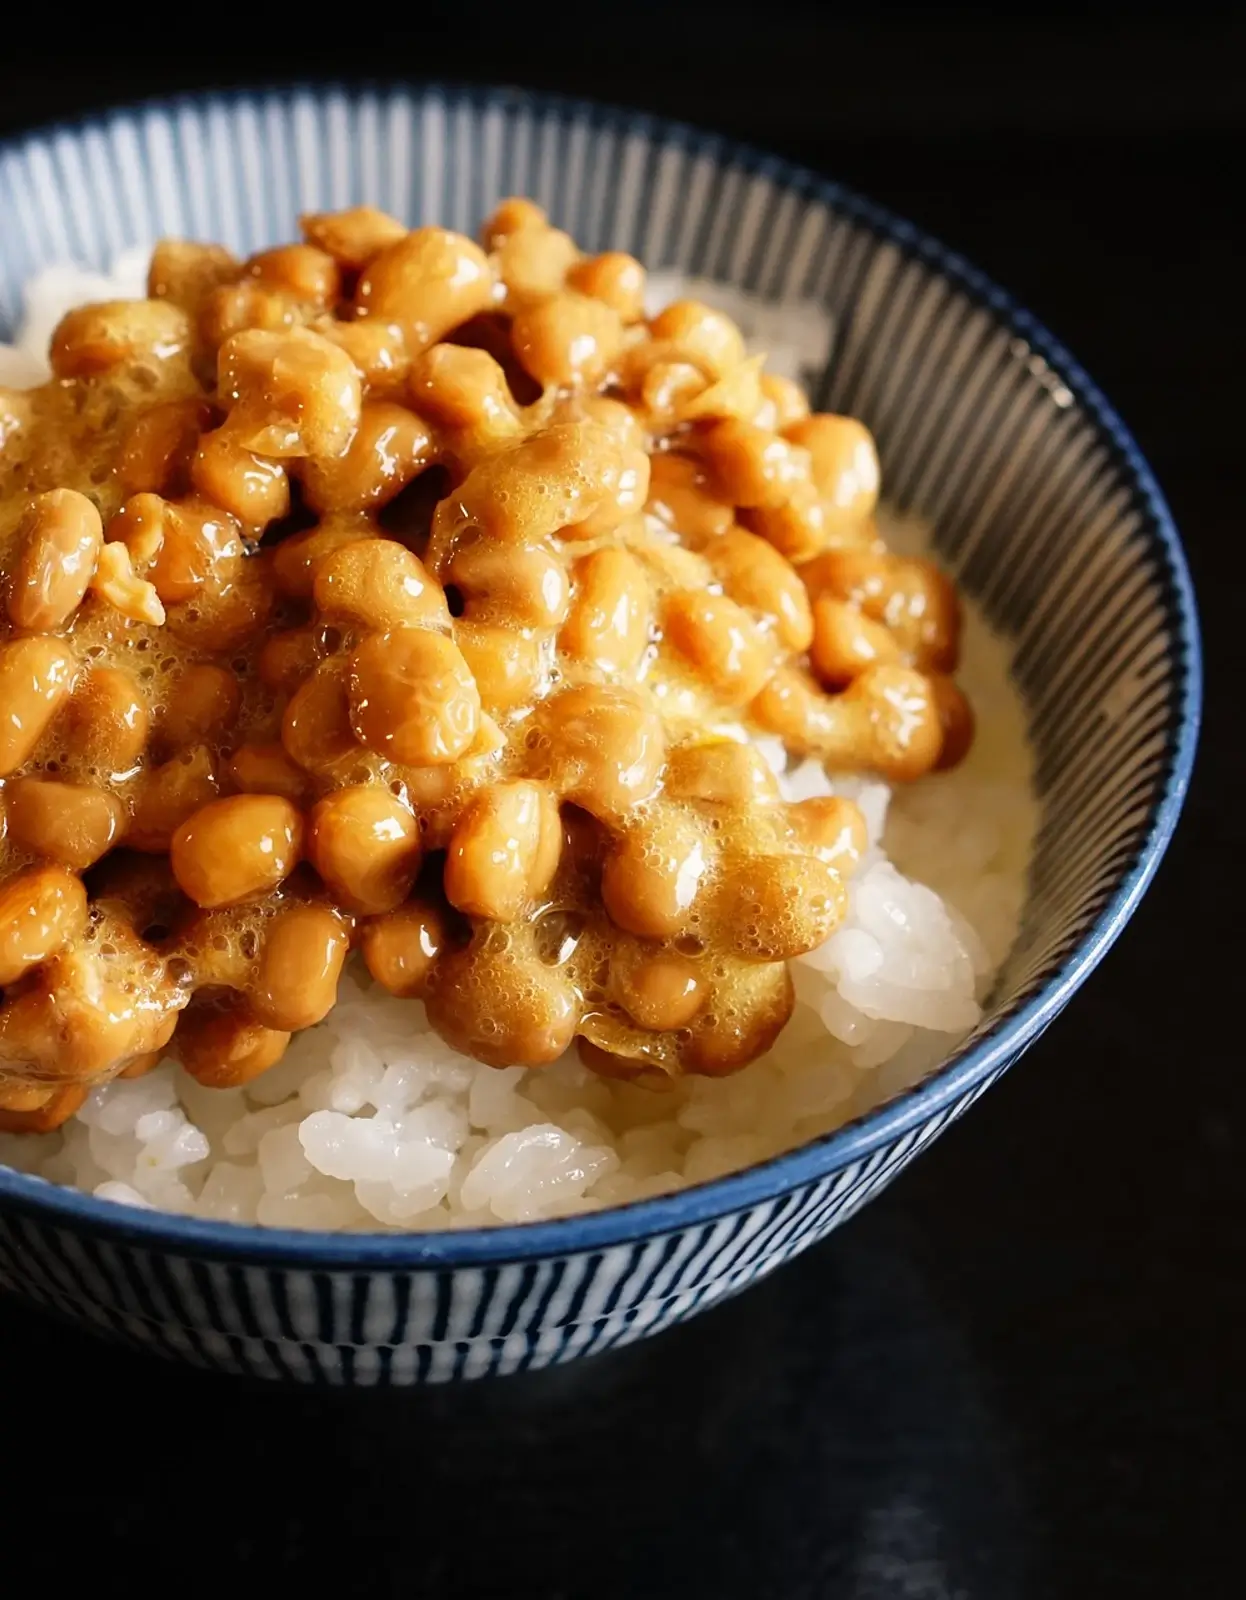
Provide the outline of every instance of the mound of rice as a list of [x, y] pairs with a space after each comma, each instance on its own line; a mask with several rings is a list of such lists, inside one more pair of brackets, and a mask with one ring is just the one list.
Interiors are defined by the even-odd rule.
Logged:
[[[98, 1089], [62, 1131], [40, 1138], [0, 1135], [0, 1162], [128, 1205], [272, 1226], [373, 1231], [479, 1226], [583, 1212], [679, 1189], [755, 1163], [828, 1132], [918, 1080], [948, 1054], [980, 1018], [980, 1003], [1017, 933], [1037, 816], [1024, 711], [1010, 674], [1008, 647], [968, 605], [960, 680], [978, 714], [978, 738], [962, 767], [899, 790], [871, 779], [831, 778], [813, 761], [789, 766], [777, 740], [758, 740], [790, 800], [838, 792], [856, 800], [867, 820], [872, 845], [850, 887], [848, 917], [831, 938], [793, 964], [797, 1009], [770, 1053], [729, 1079], [684, 1079], [663, 1092], [598, 1079], [571, 1053], [545, 1070], [491, 1069], [453, 1052], [427, 1025], [422, 1006], [385, 995], [358, 964], [347, 967], [336, 1007], [324, 1023], [296, 1037], [280, 1065], [241, 1090], [205, 1090], [170, 1062], [141, 1079]], [[87, 300], [141, 294], [147, 252], [132, 250], [106, 279], [72, 268], [51, 268], [31, 285], [19, 343], [0, 349], [0, 384], [32, 384], [45, 377], [47, 337], [64, 309]], [[811, 348], [823, 353], [831, 332], [821, 311], [800, 306], [784, 317], [713, 286], [663, 283], [660, 298], [691, 291], [716, 302], [780, 355], [771, 367], [798, 377]], [[885, 530], [892, 548], [919, 550], [925, 537], [919, 525], [894, 523]]]

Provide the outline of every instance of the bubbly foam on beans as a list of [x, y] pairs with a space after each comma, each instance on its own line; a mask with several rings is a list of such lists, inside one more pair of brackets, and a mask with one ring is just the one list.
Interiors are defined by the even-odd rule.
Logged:
[[[48, 952], [14, 948], [0, 1019], [0, 1158], [129, 1203], [298, 1227], [440, 1227], [585, 1210], [707, 1179], [816, 1135], [926, 1070], [967, 1028], [1016, 927], [1033, 820], [1024, 726], [1002, 648], [970, 613], [960, 671], [978, 719], [950, 678], [960, 644], [957, 600], [910, 528], [879, 530], [874, 444], [852, 419], [813, 418], [791, 376], [823, 359], [830, 328], [806, 307], [785, 327], [742, 299], [686, 292], [644, 325], [644, 271], [627, 256], [584, 258], [526, 202], [507, 202], [485, 229], [485, 246], [364, 211], [307, 220], [307, 241], [238, 263], [218, 248], [162, 243], [149, 274], [156, 300], [87, 308], [59, 325], [51, 348], [61, 384], [0, 399], [6, 485], [0, 516], [9, 628], [0, 673], [24, 683], [12, 650], [42, 650], [7, 770], [0, 895], [53, 894], [38, 873], [89, 868], [86, 926], [46, 922]], [[43, 1047], [50, 1008], [81, 1017], [76, 1056]], [[789, 348], [763, 373], [731, 317]], [[29, 352], [0, 359], [0, 380], [38, 381]], [[112, 998], [108, 1030], [94, 1013], [102, 981]]]

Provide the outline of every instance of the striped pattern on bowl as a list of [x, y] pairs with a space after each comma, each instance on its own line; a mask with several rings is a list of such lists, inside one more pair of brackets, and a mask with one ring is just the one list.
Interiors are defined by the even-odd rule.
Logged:
[[587, 249], [628, 249], [651, 267], [722, 281], [768, 301], [814, 300], [829, 312], [836, 335], [807, 372], [818, 406], [861, 415], [878, 437], [890, 501], [933, 520], [943, 562], [1017, 645], [1016, 672], [1031, 709], [1043, 814], [1022, 930], [981, 1026], [954, 1057], [919, 1088], [829, 1137], [747, 1172], [673, 1196], [566, 1221], [430, 1236], [298, 1234], [136, 1213], [0, 1169], [0, 1284], [105, 1334], [204, 1366], [319, 1383], [436, 1381], [547, 1364], [630, 1341], [729, 1296], [822, 1237], [872, 1197], [1040, 1034], [1112, 942], [1146, 887], [1175, 824], [1193, 759], [1201, 692], [1197, 630], [1188, 576], [1171, 520], [1138, 450], [1089, 380], [1039, 326], [971, 268], [908, 225], [804, 171], [700, 133], [640, 116], [513, 92], [428, 90], [383, 92], [308, 91], [185, 101], [34, 136], [0, 151], [0, 339], [13, 332], [23, 282], [47, 262], [70, 259], [103, 270], [121, 249], [169, 233], [221, 240], [242, 252], [291, 235], [298, 212], [372, 202], [412, 222], [440, 222], [469, 232], [504, 194], [531, 194]]

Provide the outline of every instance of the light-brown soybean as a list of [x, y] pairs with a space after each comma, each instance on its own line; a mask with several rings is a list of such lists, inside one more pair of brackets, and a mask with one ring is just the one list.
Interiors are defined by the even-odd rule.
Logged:
[[466, 950], [447, 952], [435, 965], [426, 998], [429, 1019], [440, 1035], [453, 1047], [493, 1066], [542, 1065], [555, 1060], [571, 1045], [580, 1012], [579, 996], [563, 970], [544, 965], [519, 930], [490, 929], [480, 933]]
[[87, 918], [87, 895], [79, 879], [58, 866], [29, 868], [0, 885], [0, 988], [9, 985], [68, 945], [84, 930]]
[[514, 310], [557, 293], [564, 285], [568, 271], [579, 258], [578, 247], [568, 235], [560, 230], [542, 225], [525, 225], [511, 229], [493, 244], [494, 261], [498, 279], [504, 289], [506, 310]]
[[63, 627], [82, 601], [94, 572], [102, 540], [102, 526], [99, 512], [90, 500], [73, 490], [59, 488], [36, 496], [26, 515], [20, 533], [21, 549], [9, 580], [7, 606], [14, 627], [32, 632], [53, 632]]
[[124, 301], [120, 300], [84, 305], [68, 312], [53, 331], [48, 360], [57, 379], [88, 378], [130, 363], [156, 369], [168, 364], [184, 364], [194, 341], [191, 316], [174, 303], [151, 300]]
[[376, 786], [353, 786], [335, 791], [317, 802], [309, 817], [307, 856], [339, 903], [352, 913], [369, 916], [391, 911], [407, 898], [421, 863], [420, 829], [412, 812], [387, 790]]
[[465, 619], [545, 629], [557, 627], [567, 615], [570, 589], [564, 562], [543, 546], [504, 546], [486, 539], [458, 546], [446, 572], [447, 582], [457, 587], [463, 598]]
[[763, 397], [773, 407], [774, 415], [773, 427], [783, 433], [808, 416], [810, 411], [808, 400], [803, 389], [794, 381], [781, 375], [763, 372], [759, 380]]
[[645, 269], [634, 257], [625, 253], [612, 251], [584, 259], [572, 265], [566, 276], [567, 285], [580, 293], [602, 301], [612, 308], [625, 323], [639, 321], [644, 315]]
[[775, 652], [747, 611], [725, 595], [686, 590], [671, 596], [663, 613], [667, 639], [715, 694], [733, 704], [746, 704], [757, 695], [775, 667]]
[[105, 537], [108, 543], [122, 543], [130, 555], [136, 571], [145, 572], [159, 555], [164, 539], [166, 513], [170, 504], [160, 494], [145, 490], [130, 495], [108, 522]]
[[270, 1028], [290, 1032], [315, 1025], [329, 1013], [335, 1001], [338, 981], [349, 949], [349, 935], [343, 919], [329, 908], [313, 904], [296, 904], [279, 912], [272, 920], [263, 941], [254, 982], [247, 994], [247, 1003], [257, 1020]]
[[312, 511], [358, 512], [383, 506], [411, 482], [433, 459], [433, 438], [426, 424], [407, 408], [386, 400], [364, 402], [357, 428], [348, 447], [338, 456], [319, 456], [306, 462], [301, 474], [305, 501]]
[[877, 504], [880, 481], [880, 467], [875, 443], [868, 429], [855, 418], [816, 413], [790, 424], [785, 436], [810, 454], [813, 479], [828, 507], [839, 520], [858, 521], [871, 514]]
[[0, 1132], [15, 1132], [38, 1131], [30, 1125], [28, 1119], [49, 1103], [56, 1091], [47, 1085], [36, 1082], [30, 1083], [7, 1078], [0, 1079]]
[[[928, 772], [937, 764], [943, 744], [942, 722], [932, 679], [906, 667], [880, 665], [868, 668], [838, 698], [851, 721], [851, 733], [857, 741], [851, 764], [876, 770], [897, 781], [912, 781]], [[849, 758], [847, 751], [840, 760], [846, 765]]]
[[270, 635], [261, 646], [257, 659], [257, 672], [260, 680], [267, 689], [292, 695], [323, 659], [326, 653], [323, 628], [311, 625], [303, 625], [297, 628], [281, 630]]
[[234, 751], [228, 762], [227, 775], [231, 786], [245, 793], [263, 793], [279, 795], [296, 804], [301, 803], [307, 793], [308, 781], [306, 772], [293, 761], [280, 742], [242, 744]]
[[761, 357], [741, 362], [721, 378], [682, 400], [676, 406], [672, 420], [677, 423], [708, 422], [725, 419], [737, 419], [765, 427], [773, 411], [763, 399], [761, 384]]
[[951, 678], [943, 674], [935, 673], [929, 677], [940, 725], [941, 745], [936, 770], [947, 770], [956, 766], [965, 758], [972, 743], [975, 729], [975, 720], [972, 706]]
[[60, 1127], [78, 1111], [86, 1100], [89, 1090], [88, 1086], [76, 1086], [51, 1090], [32, 1087], [28, 1092], [31, 1102], [26, 1109], [10, 1108], [0, 1099], [0, 1132], [41, 1134], [51, 1132]]
[[896, 655], [903, 653], [914, 666], [946, 672], [953, 669], [958, 658], [960, 622], [959, 603], [953, 584], [934, 563], [920, 559], [897, 557], [875, 547], [830, 549], [802, 569], [802, 577], [811, 593], [852, 602], [871, 620], [887, 628], [894, 638]]
[[648, 699], [636, 692], [616, 687], [581, 685], [562, 691], [540, 704], [529, 746], [531, 768], [546, 770], [562, 795], [603, 820], [625, 817], [637, 806], [649, 800], [658, 788], [665, 750], [662, 722]]
[[811, 855], [759, 855], [740, 859], [725, 868], [719, 892], [723, 902], [722, 930], [735, 953], [746, 960], [767, 962], [792, 959], [822, 944], [842, 919], [846, 905], [846, 891], [838, 872]]
[[703, 589], [712, 590], [716, 588], [716, 581], [711, 567], [700, 552], [688, 548], [684, 543], [642, 534], [630, 542], [630, 546], [654, 576], [662, 591]]
[[874, 770], [897, 781], [911, 781], [931, 770], [938, 761], [944, 738], [932, 680], [907, 667], [870, 666], [839, 695], [821, 694], [805, 674], [790, 666], [779, 669], [752, 704], [752, 715], [764, 727], [778, 733], [793, 752], [819, 755], [837, 770]]
[[391, 215], [371, 206], [360, 206], [340, 212], [304, 215], [300, 219], [300, 229], [308, 241], [330, 255], [344, 267], [354, 270], [362, 268], [381, 251], [404, 237], [407, 230], [403, 224]]
[[147, 280], [147, 294], [154, 299], [167, 299], [192, 312], [198, 312], [209, 294], [223, 285], [235, 280], [240, 270], [240, 262], [223, 246], [165, 237], [157, 243], [152, 253]]
[[960, 649], [961, 611], [959, 598], [951, 580], [933, 562], [917, 559], [893, 558], [895, 585], [885, 613], [887, 622], [919, 668], [942, 673], [951, 673], [958, 665]]
[[610, 305], [589, 296], [566, 291], [521, 309], [513, 319], [512, 336], [515, 352], [527, 372], [545, 388], [592, 387], [600, 384], [616, 360], [622, 343], [623, 325], [620, 316]]
[[45, 1078], [82, 1084], [104, 1079], [136, 1056], [158, 1047], [173, 1033], [178, 999], [152, 970], [159, 972], [159, 963], [146, 960], [137, 939], [123, 926], [114, 922], [99, 929], [131, 970], [122, 978], [122, 962], [85, 946], [71, 946], [51, 958], [42, 983], [28, 988], [0, 1008], [0, 1054], [28, 1062]]
[[29, 759], [55, 715], [72, 691], [78, 663], [71, 651], [62, 641], [42, 635], [12, 640], [0, 648], [0, 778], [16, 771]]
[[723, 1076], [736, 1072], [770, 1048], [793, 1012], [795, 994], [786, 962], [742, 962], [730, 973], [721, 1004], [717, 993], [712, 1004], [705, 1006], [692, 1025], [691, 1037], [681, 1056], [685, 1071], [708, 1076]]
[[160, 1047], [134, 1056], [116, 1075], [118, 1079], [132, 1081], [144, 1077], [160, 1065], [164, 1057], [164, 1050]]
[[271, 567], [273, 582], [280, 593], [288, 597], [307, 600], [312, 597], [315, 573], [326, 557], [341, 546], [375, 536], [375, 528], [368, 518], [354, 513], [327, 516], [315, 526], [285, 538], [273, 549]]
[[582, 558], [575, 568], [575, 600], [559, 638], [560, 649], [607, 674], [630, 672], [637, 666], [648, 647], [652, 617], [648, 580], [641, 564], [630, 552], [620, 549], [602, 549]]
[[283, 797], [243, 794], [214, 800], [186, 819], [176, 830], [170, 844], [170, 862], [178, 885], [191, 900], [206, 909], [234, 904], [275, 888], [297, 864], [303, 845], [303, 819], [298, 809]]
[[402, 628], [447, 628], [451, 620], [441, 585], [429, 575], [420, 559], [393, 539], [371, 538], [347, 542], [318, 561], [314, 570], [313, 601], [322, 618], [382, 632]]
[[362, 314], [402, 325], [413, 351], [437, 342], [456, 327], [491, 307], [493, 280], [487, 257], [477, 244], [465, 236], [433, 226], [413, 230], [377, 253], [369, 262], [359, 280], [354, 301]]
[[541, 639], [530, 630], [521, 630], [511, 626], [464, 619], [455, 624], [454, 638], [476, 683], [482, 706], [489, 712], [498, 715], [528, 704], [538, 696], [548, 665]]
[[204, 742], [233, 726], [241, 703], [241, 686], [235, 674], [225, 668], [210, 664], [197, 664], [187, 668], [175, 682], [160, 722], [160, 734], [174, 750]]
[[562, 827], [556, 799], [546, 786], [531, 781], [519, 780], [491, 786], [470, 805], [454, 830], [446, 860], [443, 885], [450, 903], [468, 915], [500, 922], [515, 921], [529, 902], [546, 890], [558, 865], [562, 842]]
[[[162, 504], [159, 514], [161, 544], [147, 575], [160, 598], [167, 606], [194, 598], [204, 585], [215, 580], [226, 564], [237, 561], [245, 552], [239, 524], [232, 517], [206, 505], [182, 505]], [[155, 496], [141, 496], [144, 501], [155, 500]]]
[[[27, 987], [0, 1006], [0, 1050], [6, 1062], [20, 1063], [23, 1071], [36, 1073], [46, 1081], [72, 1082], [80, 1076], [79, 1061], [70, 1061], [70, 1051], [57, 1049], [58, 1018], [54, 1009], [56, 1003], [47, 984], [42, 982]], [[20, 1131], [28, 1125], [26, 1112], [5, 1113], [5, 1119], [12, 1117], [19, 1120], [8, 1124]], [[55, 957], [47, 976], [55, 978]], [[95, 1031], [88, 1021], [87, 1029], [93, 1041]]]
[[547, 214], [540, 205], [526, 197], [512, 196], [502, 200], [481, 227], [481, 237], [486, 248], [495, 248], [503, 239], [522, 230], [539, 229], [543, 230], [549, 227]]
[[671, 797], [739, 808], [775, 801], [781, 796], [777, 781], [771, 769], [755, 746], [724, 738], [718, 738], [679, 746], [670, 753], [664, 789]]
[[788, 650], [799, 653], [809, 648], [815, 630], [807, 591], [794, 567], [766, 540], [741, 528], [732, 526], [720, 538], [708, 540], [703, 550], [730, 599], [773, 620], [775, 635]]
[[660, 359], [657, 349], [643, 350], [627, 360], [628, 392], [638, 395], [640, 407], [652, 432], [659, 434], [672, 430], [694, 401], [711, 386], [700, 367], [689, 360]]
[[609, 491], [603, 494], [600, 503], [575, 529], [573, 537], [577, 539], [592, 540], [609, 536], [615, 529], [637, 517], [644, 507], [649, 493], [650, 457], [640, 448], [620, 447], [617, 475]]
[[833, 531], [825, 502], [812, 481], [791, 484], [791, 493], [780, 505], [762, 506], [742, 510], [741, 518], [748, 528], [767, 540], [782, 555], [795, 564], [808, 562], [826, 548]]
[[237, 447], [270, 458], [337, 456], [347, 449], [360, 422], [362, 398], [358, 371], [345, 351], [313, 330], [296, 328], [281, 331], [247, 330], [233, 335], [221, 348], [218, 358], [218, 389], [223, 401], [233, 402], [224, 430]]
[[892, 558], [880, 547], [832, 547], [800, 567], [800, 574], [810, 594], [815, 598], [825, 594], [857, 604], [874, 620], [885, 621], [887, 603], [893, 587]]
[[761, 727], [778, 734], [792, 752], [800, 755], [826, 753], [844, 742], [846, 725], [851, 719], [845, 717], [841, 703], [843, 697], [823, 694], [808, 674], [795, 665], [784, 665], [777, 670], [751, 704], [751, 714]]
[[813, 607], [814, 631], [810, 659], [819, 680], [829, 688], [843, 687], [872, 664], [901, 662], [902, 654], [897, 639], [887, 627], [865, 616], [855, 604], [824, 594], [816, 599]]
[[469, 749], [480, 723], [481, 699], [469, 667], [456, 645], [443, 635], [421, 628], [402, 628], [368, 637], [358, 646], [351, 659], [347, 678], [351, 725], [357, 738], [371, 749], [395, 761], [415, 765], [442, 765], [456, 760]]
[[247, 528], [260, 531], [271, 522], [287, 515], [291, 506], [288, 476], [282, 462], [266, 459], [244, 448], [224, 428], [202, 435], [192, 460], [190, 472], [192, 485], [210, 502], [235, 516]]
[[716, 491], [704, 466], [691, 457], [674, 451], [655, 454], [651, 461], [649, 493], [646, 509], [695, 546], [705, 540], [725, 533], [732, 523], [732, 508]]
[[118, 838], [125, 820], [125, 810], [119, 798], [98, 787], [44, 779], [20, 778], [8, 785], [5, 797], [9, 829], [13, 837], [26, 848], [71, 870], [83, 871], [102, 857]]
[[256, 637], [261, 635], [275, 600], [275, 594], [267, 573], [267, 564], [262, 556], [231, 563], [190, 600], [169, 606], [167, 625], [172, 636], [192, 649], [218, 655], [247, 648]]
[[466, 524], [474, 524], [480, 535], [508, 543], [530, 545], [579, 524], [614, 497], [623, 467], [622, 452], [611, 433], [593, 422], [556, 423], [537, 430], [515, 444], [479, 460], [454, 494], [442, 502], [434, 519], [430, 549], [430, 568], [439, 573], [441, 562], [450, 558]]
[[138, 684], [123, 668], [96, 667], [83, 674], [64, 713], [67, 732], [81, 764], [104, 778], [117, 778], [133, 770], [146, 745], [149, 728], [149, 714]]
[[146, 492], [163, 494], [184, 484], [199, 436], [209, 427], [211, 409], [206, 401], [199, 399], [178, 399], [161, 402], [141, 412], [127, 429], [117, 461], [116, 474], [119, 487], [127, 497]]
[[360, 948], [371, 976], [390, 993], [400, 997], [422, 995], [437, 960], [447, 943], [445, 918], [441, 910], [425, 902], [413, 901], [388, 914], [365, 923], [360, 939]]
[[725, 500], [739, 507], [771, 507], [780, 505], [789, 498], [795, 485], [809, 480], [809, 460], [807, 455], [780, 435], [739, 419], [724, 419], [709, 427], [698, 442]]
[[291, 244], [268, 249], [253, 256], [244, 264], [244, 274], [289, 295], [293, 299], [322, 307], [331, 305], [338, 297], [341, 287], [341, 275], [338, 264], [331, 253], [310, 244]]
[[597, 424], [612, 436], [621, 449], [646, 451], [649, 443], [647, 434], [635, 410], [622, 400], [598, 394], [576, 397], [575, 404], [579, 414], [586, 419]]
[[786, 806], [785, 818], [794, 841], [802, 852], [815, 857], [845, 876], [854, 869], [869, 844], [868, 832], [863, 815], [853, 802], [837, 796], [815, 796]]
[[708, 986], [693, 963], [677, 955], [659, 953], [631, 963], [624, 968], [618, 986], [619, 1001], [637, 1024], [649, 1030], [664, 1031], [685, 1027], [698, 1013], [708, 998]]
[[186, 1072], [203, 1086], [215, 1088], [235, 1088], [252, 1081], [279, 1061], [289, 1044], [290, 1032], [265, 1027], [237, 1010], [185, 1016], [178, 1027], [174, 1049]]
[[327, 771], [358, 750], [351, 722], [351, 715], [344, 664], [338, 659], [331, 659], [321, 663], [294, 692], [283, 715], [281, 742], [291, 759], [309, 772]]
[[324, 319], [317, 326], [317, 331], [347, 353], [358, 371], [366, 395], [401, 398], [411, 365], [404, 332], [397, 324], [373, 320], [343, 322]]
[[668, 341], [683, 347], [711, 378], [720, 378], [745, 358], [745, 348], [741, 332], [728, 317], [695, 300], [673, 301], [651, 321], [650, 328], [654, 340]]
[[446, 428], [471, 431], [472, 443], [499, 441], [520, 432], [519, 414], [501, 364], [484, 349], [440, 343], [423, 352], [413, 363], [408, 388], [419, 413]]
[[608, 854], [602, 868], [601, 895], [606, 911], [617, 926], [642, 937], [658, 939], [671, 938], [686, 926], [711, 864], [711, 847], [705, 832], [694, 816], [673, 808], [666, 808], [631, 830]]
[[296, 300], [281, 291], [253, 280], [246, 280], [218, 287], [206, 295], [199, 313], [199, 329], [205, 344], [216, 349], [239, 332], [258, 330], [272, 332], [293, 328], [316, 315], [316, 307]]

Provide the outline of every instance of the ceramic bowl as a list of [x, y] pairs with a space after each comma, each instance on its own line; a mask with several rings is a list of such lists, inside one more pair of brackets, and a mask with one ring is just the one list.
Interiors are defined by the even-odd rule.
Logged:
[[1198, 724], [1200, 674], [1195, 607], [1177, 534], [1150, 472], [1115, 413], [1075, 362], [1030, 316], [962, 260], [899, 219], [811, 173], [730, 142], [638, 115], [508, 91], [427, 89], [357, 92], [330, 89], [238, 95], [138, 108], [23, 138], [0, 151], [0, 339], [12, 331], [23, 281], [45, 263], [68, 258], [103, 270], [121, 249], [168, 233], [221, 240], [242, 253], [293, 235], [296, 213], [371, 201], [406, 219], [471, 230], [502, 195], [531, 194], [588, 250], [627, 249], [650, 265], [726, 282], [767, 302], [815, 300], [831, 315], [835, 334], [813, 377], [818, 406], [861, 416], [878, 437], [890, 501], [932, 519], [942, 560], [1017, 646], [1015, 673], [1030, 706], [1043, 813], [1021, 932], [979, 1028], [941, 1069], [910, 1091], [831, 1135], [755, 1168], [677, 1194], [567, 1220], [430, 1235], [339, 1235], [265, 1230], [138, 1212], [0, 1169], [0, 1285], [91, 1330], [202, 1367], [317, 1384], [405, 1384], [499, 1374], [571, 1359], [650, 1335], [735, 1293], [825, 1236], [882, 1189], [1036, 1040], [1105, 953], [1145, 892], [1175, 824], [1190, 772]]

